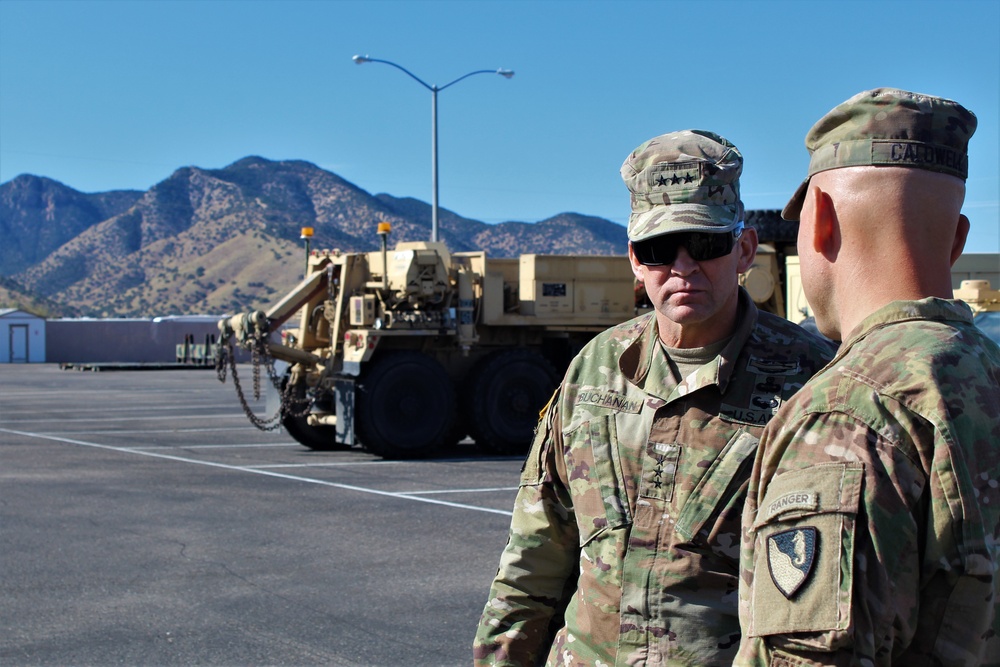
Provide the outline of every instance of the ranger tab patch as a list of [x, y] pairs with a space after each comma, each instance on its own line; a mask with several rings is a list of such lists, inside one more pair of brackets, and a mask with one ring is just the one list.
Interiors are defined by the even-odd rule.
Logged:
[[815, 527], [808, 526], [784, 531], [771, 535], [767, 539], [767, 550], [768, 566], [773, 582], [786, 598], [791, 599], [807, 579], [815, 560], [818, 533]]

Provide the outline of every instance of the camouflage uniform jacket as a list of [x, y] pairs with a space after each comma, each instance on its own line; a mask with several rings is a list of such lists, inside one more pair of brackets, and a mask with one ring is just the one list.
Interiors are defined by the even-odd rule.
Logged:
[[834, 354], [834, 347], [782, 318], [759, 312], [741, 288], [739, 329], [716, 358], [678, 383], [669, 368], [652, 312], [600, 334], [574, 359], [541, 422], [523, 470], [508, 541], [476, 635], [474, 653], [477, 665], [534, 665], [543, 662], [561, 667], [607, 665], [730, 665], [739, 640], [737, 601], [740, 515], [757, 438], [778, 407]]
[[891, 303], [865, 319], [843, 344], [836, 358], [781, 409], [763, 436], [753, 471], [744, 518], [744, 543], [741, 558], [740, 612], [745, 634], [737, 661], [738, 665], [1000, 665], [1000, 349], [972, 324], [970, 309], [960, 302], [926, 299]]

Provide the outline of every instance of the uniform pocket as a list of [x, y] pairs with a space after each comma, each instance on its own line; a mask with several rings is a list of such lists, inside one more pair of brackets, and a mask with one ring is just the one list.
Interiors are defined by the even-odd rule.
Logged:
[[720, 504], [728, 502], [731, 498], [731, 494], [726, 492], [733, 487], [734, 480], [744, 481], [749, 473], [739, 474], [747, 461], [756, 451], [758, 439], [747, 431], [740, 431], [730, 440], [692, 491], [677, 520], [676, 532], [690, 542], [710, 517], [721, 509]]
[[827, 651], [835, 649], [849, 640], [854, 569], [855, 531], [863, 477], [863, 465], [858, 462], [819, 465], [777, 475], [769, 483], [754, 524], [754, 571], [751, 595], [752, 616], [748, 634], [753, 637], [783, 635], [783, 639], [814, 650]]
[[602, 531], [628, 524], [631, 519], [619, 455], [613, 415], [606, 417], [599, 417], [582, 424], [571, 434], [566, 434], [565, 438], [573, 443], [570, 448], [573, 460], [568, 467], [569, 482], [574, 499], [574, 508], [580, 530], [580, 545], [584, 546]]

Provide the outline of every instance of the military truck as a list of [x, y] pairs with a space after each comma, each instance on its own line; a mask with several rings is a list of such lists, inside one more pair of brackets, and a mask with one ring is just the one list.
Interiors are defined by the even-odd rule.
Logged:
[[[306, 279], [267, 311], [248, 312], [221, 320], [217, 365], [222, 380], [231, 371], [247, 415], [261, 429], [282, 425], [298, 442], [317, 450], [345, 448], [359, 444], [385, 458], [416, 458], [432, 456], [469, 434], [487, 452], [506, 453], [525, 451], [538, 417], [572, 356], [596, 333], [639, 313], [635, 280], [625, 256], [522, 255], [518, 258], [491, 258], [484, 252], [450, 252], [443, 243], [403, 242], [388, 250], [389, 225], [380, 223], [381, 251], [370, 252], [313, 251], [308, 257]], [[281, 406], [277, 414], [265, 420], [253, 414], [238, 379], [234, 344], [252, 352], [255, 393], [259, 398], [259, 369], [266, 368], [269, 381], [280, 390]], [[275, 371], [274, 359], [290, 364], [285, 374]]]
[[960, 299], [969, 304], [974, 314], [974, 322], [995, 342], [1000, 346], [1000, 290], [993, 289], [989, 280], [962, 280], [960, 286], [954, 292], [955, 298]]

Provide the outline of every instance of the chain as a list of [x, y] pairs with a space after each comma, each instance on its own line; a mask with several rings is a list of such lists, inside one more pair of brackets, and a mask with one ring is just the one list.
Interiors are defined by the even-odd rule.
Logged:
[[[260, 367], [264, 367], [268, 378], [280, 397], [279, 407], [274, 415], [264, 418], [255, 414], [246, 397], [238, 374], [234, 346], [230, 335], [219, 341], [216, 352], [216, 370], [219, 381], [225, 384], [227, 371], [231, 372], [238, 399], [249, 421], [258, 429], [264, 431], [274, 431], [281, 427], [283, 419], [307, 416], [311, 406], [311, 400], [307, 397], [299, 398], [294, 396], [295, 390], [291, 382], [282, 387], [282, 379], [275, 370], [274, 359], [267, 351], [266, 334], [255, 330], [251, 348], [251, 361], [253, 376], [253, 400], [260, 400]], [[300, 409], [292, 410], [294, 404], [303, 405]]]

